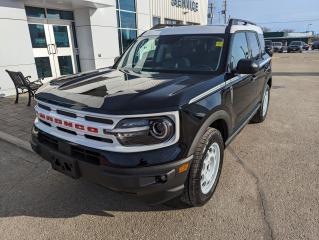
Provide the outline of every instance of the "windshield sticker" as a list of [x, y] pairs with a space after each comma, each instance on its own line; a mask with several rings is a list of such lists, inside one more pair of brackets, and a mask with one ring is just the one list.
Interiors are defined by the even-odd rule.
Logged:
[[223, 47], [224, 43], [223, 41], [217, 41], [216, 43], [216, 47]]

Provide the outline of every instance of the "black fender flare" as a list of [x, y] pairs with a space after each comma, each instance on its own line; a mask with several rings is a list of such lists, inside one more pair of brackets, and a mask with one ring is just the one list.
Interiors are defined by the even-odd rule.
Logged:
[[191, 145], [188, 152], [188, 156], [193, 155], [194, 153], [198, 142], [203, 135], [211, 124], [212, 124], [217, 120], [223, 120], [225, 121], [227, 126], [228, 136], [228, 138], [231, 132], [231, 118], [229, 114], [224, 110], [218, 110], [210, 115], [204, 122], [200, 128], [195, 136]]

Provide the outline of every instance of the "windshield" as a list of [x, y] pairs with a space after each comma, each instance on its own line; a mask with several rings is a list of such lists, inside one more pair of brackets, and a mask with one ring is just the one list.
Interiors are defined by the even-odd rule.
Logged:
[[282, 46], [282, 43], [276, 42], [275, 41], [274, 46]]
[[294, 41], [290, 43], [290, 45], [301, 46], [302, 44], [303, 43], [298, 41]]
[[143, 71], [156, 72], [189, 72], [193, 73], [198, 72], [212, 72], [217, 70], [219, 66], [223, 45], [223, 38], [212, 35], [168, 35], [164, 36], [157, 36], [143, 37], [138, 39], [122, 57], [118, 64], [117, 69], [130, 70], [137, 72]]

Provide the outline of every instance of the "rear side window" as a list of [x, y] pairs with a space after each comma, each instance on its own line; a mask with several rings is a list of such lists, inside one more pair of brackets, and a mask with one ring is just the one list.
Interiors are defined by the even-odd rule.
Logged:
[[236, 70], [238, 62], [242, 59], [248, 59], [249, 57], [249, 53], [246, 35], [245, 32], [234, 33], [232, 44], [230, 58], [230, 70], [232, 71]]
[[260, 49], [259, 44], [257, 38], [257, 34], [253, 32], [247, 32], [247, 36], [251, 52], [251, 57], [254, 59], [258, 59], [260, 55]]
[[264, 34], [258, 34], [259, 42], [262, 54], [266, 53], [265, 52], [265, 41], [263, 35]]

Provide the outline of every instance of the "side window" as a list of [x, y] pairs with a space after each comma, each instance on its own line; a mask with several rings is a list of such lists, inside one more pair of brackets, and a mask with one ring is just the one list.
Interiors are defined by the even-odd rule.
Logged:
[[260, 46], [262, 54], [265, 54], [265, 42], [263, 34], [258, 34]]
[[232, 44], [230, 58], [230, 70], [232, 71], [236, 70], [238, 62], [242, 59], [248, 59], [249, 57], [249, 53], [246, 35], [245, 32], [234, 33]]
[[260, 55], [260, 49], [259, 44], [257, 38], [257, 34], [253, 32], [247, 32], [247, 36], [251, 52], [251, 57], [254, 59], [258, 59]]

